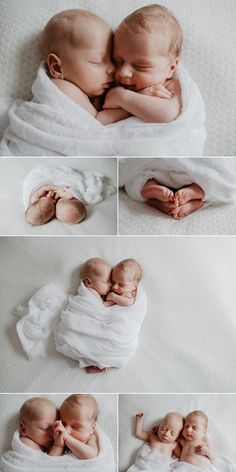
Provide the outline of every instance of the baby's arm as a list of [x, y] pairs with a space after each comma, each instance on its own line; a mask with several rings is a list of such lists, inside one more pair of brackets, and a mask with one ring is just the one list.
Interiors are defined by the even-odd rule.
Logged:
[[46, 196], [47, 196], [48, 192], [53, 191], [61, 187], [53, 185], [45, 185], [33, 193], [32, 197], [31, 195], [30, 203], [33, 204], [41, 198], [41, 197]]
[[98, 451], [99, 452], [97, 439], [95, 434], [88, 440], [86, 444], [82, 442], [68, 434], [65, 439], [65, 443], [67, 446], [72, 452], [74, 454], [80, 459], [90, 459], [94, 458], [98, 455]]
[[173, 84], [171, 88], [171, 86], [166, 87], [171, 94], [170, 98], [160, 98], [157, 96], [153, 96], [140, 93], [120, 87], [120, 86], [110, 90], [107, 94], [106, 99], [104, 104], [104, 108], [116, 108], [121, 107], [131, 114], [141, 119], [146, 122], [159, 123], [167, 123], [176, 119], [180, 112], [179, 93], [176, 92], [177, 88], [177, 84]]
[[149, 441], [150, 435], [150, 433], [146, 431], [143, 430], [144, 413], [139, 413], [137, 414], [136, 415], [136, 429], [135, 431], [136, 437], [144, 441]]
[[114, 292], [109, 292], [107, 296], [107, 301], [110, 301], [120, 306], [131, 306], [134, 302], [134, 297], [130, 294], [123, 295], [119, 295]]
[[176, 456], [174, 457], [180, 458], [182, 450], [182, 449], [179, 442], [176, 442], [176, 445], [174, 449], [173, 450], [173, 454]]
[[58, 79], [51, 79], [58, 88], [67, 96], [76, 103], [78, 104], [87, 111], [99, 121], [104, 125], [110, 124], [119, 121], [128, 117], [129, 113], [125, 110], [124, 110], [119, 107], [103, 110], [98, 112], [95, 107], [91, 102], [88, 96], [78, 87], [74, 84], [66, 80]]
[[211, 438], [206, 438], [206, 439], [203, 444], [199, 445], [196, 450], [197, 454], [203, 455], [209, 458], [210, 461], [213, 461], [215, 457], [215, 451], [211, 440], [209, 439]]

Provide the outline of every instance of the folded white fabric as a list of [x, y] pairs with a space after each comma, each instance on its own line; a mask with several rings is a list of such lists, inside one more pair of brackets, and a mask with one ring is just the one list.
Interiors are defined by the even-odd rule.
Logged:
[[165, 456], [156, 452], [152, 452], [148, 444], [144, 444], [138, 451], [136, 456], [135, 463], [129, 468], [127, 472], [139, 472], [143, 471], [156, 472], [170, 472], [172, 464], [176, 462], [176, 459], [172, 459]]
[[144, 184], [151, 178], [156, 178], [158, 182], [169, 187], [172, 187], [177, 189], [194, 182], [201, 186], [205, 193], [204, 200], [210, 203], [231, 203], [236, 200], [236, 160], [232, 158], [179, 158], [177, 157], [173, 159], [167, 158], [163, 159], [159, 158], [153, 159], [123, 159], [120, 163], [120, 168], [119, 181], [120, 186], [125, 185], [126, 191], [131, 198], [140, 202], [145, 201], [140, 192]]
[[[144, 444], [138, 451], [136, 456], [135, 463], [129, 468], [127, 472], [142, 472], [140, 471], [156, 472], [204, 472], [203, 470], [186, 462], [182, 462], [177, 459], [171, 459], [163, 455], [156, 452], [152, 452], [148, 444]], [[235, 472], [236, 470], [234, 464], [224, 457], [220, 456], [215, 459], [212, 465], [212, 472]]]
[[30, 203], [30, 198], [32, 194], [42, 186], [51, 184], [54, 185], [66, 185], [70, 188], [67, 189], [72, 193], [74, 197], [86, 204], [94, 204], [99, 202], [111, 194], [115, 192], [115, 188], [108, 184], [106, 177], [100, 173], [88, 170], [82, 171], [66, 166], [59, 166], [55, 167], [42, 165], [34, 168], [26, 177], [23, 184], [23, 203], [26, 210]]
[[147, 309], [147, 300], [143, 287], [139, 286], [134, 304], [128, 307], [123, 307], [116, 305], [107, 307], [81, 282], [77, 295], [69, 297], [66, 304], [67, 296], [63, 291], [51, 283], [43, 287], [33, 295], [29, 302], [27, 312], [17, 324], [17, 331], [24, 350], [31, 359], [45, 354], [45, 342], [50, 333], [54, 331], [56, 350], [73, 359], [80, 361], [80, 368], [90, 365], [96, 365], [100, 367], [113, 367], [120, 368], [132, 357], [138, 345], [139, 334]]
[[109, 438], [101, 429], [100, 427], [97, 427], [97, 432], [99, 440], [99, 453], [97, 457], [93, 459], [81, 460], [72, 454], [71, 455], [57, 456], [50, 456], [42, 452], [32, 449], [23, 443], [20, 439], [18, 431], [15, 431], [11, 445], [12, 449], [3, 454], [0, 461], [0, 472], [42, 472], [40, 471], [47, 472], [57, 471], [59, 472], [74, 471], [78, 472], [82, 471], [91, 472], [115, 472], [116, 470], [113, 448]]
[[179, 64], [176, 74], [180, 81], [182, 92], [182, 111], [179, 117], [170, 123], [146, 123], [134, 116], [116, 123], [104, 126], [85, 110], [71, 100], [56, 87], [48, 76], [42, 64], [32, 87], [33, 97], [32, 102], [23, 102], [17, 99], [9, 111], [9, 126], [4, 134], [0, 149], [0, 155], [94, 155], [148, 155], [156, 156], [169, 155], [202, 155], [206, 136], [204, 125], [205, 119], [205, 112], [203, 100], [196, 84], [189, 76], [183, 65]]

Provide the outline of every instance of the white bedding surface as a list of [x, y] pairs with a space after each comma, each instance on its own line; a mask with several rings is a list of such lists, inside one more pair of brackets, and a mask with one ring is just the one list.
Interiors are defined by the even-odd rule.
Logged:
[[135, 414], [143, 411], [145, 415], [144, 426], [147, 430], [153, 426], [170, 411], [177, 411], [184, 416], [191, 411], [198, 409], [202, 410], [208, 415], [209, 421], [208, 432], [211, 438], [217, 454], [225, 456], [236, 465], [235, 436], [235, 427], [234, 420], [236, 413], [236, 395], [225, 395], [213, 394], [207, 395], [203, 394], [157, 395], [139, 395], [121, 395], [119, 399], [119, 467], [120, 472], [125, 472], [134, 461], [136, 453], [143, 443], [143, 442], [135, 437]]
[[[58, 392], [68, 390], [72, 391], [109, 392], [236, 392], [236, 347], [235, 343], [236, 329], [235, 311], [236, 299], [235, 269], [236, 265], [236, 239], [228, 237], [206, 237], [154, 238], [126, 237], [54, 238], [47, 237], [41, 238], [0, 238], [0, 305], [1, 359], [0, 364], [1, 392]], [[133, 358], [124, 368], [104, 374], [89, 375], [78, 368], [77, 362], [63, 356], [55, 351], [52, 338], [49, 339], [46, 358], [39, 359], [33, 362], [28, 360], [22, 350], [16, 331], [17, 318], [13, 314], [16, 305], [26, 302], [36, 290], [47, 283], [55, 282], [71, 293], [75, 293], [79, 283], [79, 265], [87, 259], [95, 256], [106, 258], [112, 265], [127, 257], [134, 257], [141, 263], [144, 273], [143, 284], [148, 300], [148, 311], [142, 327], [139, 346]]]
[[[193, 78], [199, 86], [205, 100], [207, 117], [207, 128], [208, 136], [204, 155], [235, 155], [236, 149], [235, 121], [236, 117], [236, 97], [232, 90], [232, 79], [236, 73], [236, 59], [234, 48], [236, 37], [235, 27], [236, 15], [236, 6], [234, 0], [207, 0], [197, 0], [178, 0], [162, 0], [162, 4], [173, 10], [180, 22], [184, 31], [183, 61]], [[118, 25], [121, 19], [133, 10], [151, 2], [147, 0], [130, 0], [126, 3], [122, 0], [117, 0], [115, 4], [109, 0], [43, 0], [39, 2], [35, 0], [9, 0], [0, 4], [0, 27], [1, 31], [0, 48], [1, 59], [0, 72], [1, 94], [0, 100], [2, 112], [0, 118], [0, 132], [6, 127], [6, 111], [11, 101], [11, 97], [27, 99], [31, 99], [31, 86], [34, 79], [39, 62], [39, 56], [37, 48], [39, 34], [47, 20], [58, 11], [68, 8], [87, 8], [98, 14], [114, 28]]]
[[188, 216], [180, 220], [176, 220], [152, 207], [145, 203], [134, 201], [129, 197], [123, 187], [119, 191], [119, 234], [122, 235], [236, 235], [236, 204], [222, 204], [206, 205], [202, 208]]
[[[39, 395], [35, 394], [6, 394], [4, 395], [0, 395], [0, 424], [1, 436], [0, 455], [10, 448], [13, 434], [18, 425], [18, 416], [20, 408], [27, 399]], [[99, 394], [95, 396], [99, 406], [99, 416], [98, 423], [110, 439], [114, 448], [114, 454], [116, 458], [117, 442], [117, 396], [110, 394], [103, 395]], [[39, 396], [45, 396], [51, 400], [58, 408], [66, 397], [70, 395], [70, 393], [66, 394], [44, 394]], [[76, 391], [72, 393], [77, 393]]]
[[57, 166], [58, 165], [67, 165], [73, 168], [83, 170], [91, 170], [100, 172], [109, 178], [112, 185], [117, 189], [117, 166], [116, 159], [96, 158], [35, 158], [10, 158], [6, 159], [0, 159], [0, 211], [1, 215], [0, 228], [0, 235], [89, 235], [94, 234], [99, 235], [117, 233], [117, 194], [115, 193], [96, 205], [87, 205], [87, 216], [84, 221], [76, 225], [72, 225], [64, 224], [55, 218], [45, 225], [39, 226], [32, 226], [26, 222], [24, 215], [24, 208], [22, 198], [22, 194], [23, 182], [28, 173], [35, 167], [39, 165]]

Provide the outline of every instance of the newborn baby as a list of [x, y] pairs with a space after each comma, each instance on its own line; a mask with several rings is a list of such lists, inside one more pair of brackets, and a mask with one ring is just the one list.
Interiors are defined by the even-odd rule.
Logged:
[[142, 270], [139, 264], [133, 259], [127, 259], [122, 261], [115, 266], [112, 271], [111, 278], [111, 292], [108, 293], [105, 304], [106, 306], [110, 306], [116, 304], [122, 306], [128, 306], [132, 305], [135, 301], [138, 286], [141, 280], [142, 276]]
[[140, 413], [136, 415], [136, 437], [145, 441], [149, 443], [149, 446], [152, 452], [156, 452], [170, 458], [178, 451], [178, 444], [177, 439], [183, 427], [183, 417], [176, 412], [169, 412], [163, 419], [159, 425], [155, 427], [150, 431], [144, 431], [143, 428], [144, 414]]
[[103, 302], [103, 297], [105, 297], [109, 291], [111, 286], [110, 275], [111, 277], [112, 266], [104, 260], [100, 258], [92, 258], [85, 262], [81, 270], [81, 276], [85, 286], [98, 298]]
[[57, 409], [51, 401], [43, 397], [33, 397], [25, 402], [22, 406], [20, 410], [19, 420], [20, 436], [21, 441], [28, 446], [39, 451], [46, 452], [50, 455], [55, 455], [55, 451], [57, 450], [57, 442], [53, 443], [53, 426], [57, 418]]
[[146, 122], [159, 123], [167, 123], [176, 119], [180, 113], [182, 105], [180, 84], [178, 79], [172, 77], [178, 65], [182, 42], [182, 33], [180, 25], [172, 13], [163, 6], [157, 4], [143, 7], [133, 12], [122, 21], [114, 35], [114, 42], [113, 57], [116, 67], [115, 77], [117, 83], [121, 85], [112, 89], [107, 93], [104, 108], [121, 108]]
[[81, 222], [86, 217], [86, 209], [84, 204], [75, 198], [72, 193], [68, 190], [68, 186], [45, 185], [41, 187], [30, 196], [30, 204], [25, 213], [26, 221], [35, 226], [44, 224], [51, 220], [54, 216], [55, 217], [64, 223], [71, 224], [76, 224]]
[[57, 14], [49, 20], [42, 33], [41, 42], [40, 46], [42, 59], [47, 66], [49, 76], [53, 82], [61, 91], [87, 111], [104, 125], [125, 118], [128, 114], [124, 110], [118, 109], [109, 109], [98, 111], [94, 105], [97, 105], [97, 99], [102, 96], [111, 85], [114, 79], [115, 66], [111, 61], [112, 31], [108, 25], [100, 18], [91, 12], [85, 10], [75, 9], [63, 11]]
[[182, 451], [180, 457], [180, 461], [186, 462], [195, 466], [203, 470], [212, 470], [212, 460], [214, 459], [215, 455], [211, 442], [207, 434], [208, 420], [207, 415], [203, 412], [198, 410], [190, 413], [186, 416], [182, 433], [182, 437], [179, 441], [182, 447]]
[[61, 420], [56, 422], [54, 426], [54, 434], [60, 442], [60, 446], [50, 455], [63, 455], [65, 446], [77, 457], [80, 459], [90, 459], [94, 458], [98, 455], [99, 451], [98, 437], [96, 433], [96, 423], [98, 415], [98, 405], [94, 397], [88, 394], [74, 394], [65, 399], [60, 408], [60, 416]]

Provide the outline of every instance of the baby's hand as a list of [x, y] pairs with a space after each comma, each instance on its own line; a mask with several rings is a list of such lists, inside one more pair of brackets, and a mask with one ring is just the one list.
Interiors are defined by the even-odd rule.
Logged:
[[69, 434], [67, 430], [64, 426], [60, 420], [58, 421], [56, 421], [53, 426], [53, 435], [54, 433], [56, 434], [60, 434], [62, 433], [65, 440], [68, 435]]
[[120, 103], [122, 95], [123, 97], [124, 90], [122, 87], [118, 86], [109, 90], [107, 93], [103, 107], [104, 109], [109, 108], [121, 108]]
[[136, 414], [136, 421], [138, 422], [143, 421], [144, 417], [144, 413], [143, 412], [139, 412], [141, 413]]
[[106, 301], [113, 301], [114, 296], [114, 292], [109, 292], [106, 298]]
[[198, 445], [196, 449], [196, 453], [198, 454], [207, 456], [208, 454], [208, 447], [202, 444], [200, 445]]
[[172, 97], [172, 95], [163, 85], [159, 84], [154, 84], [140, 91], [140, 93], [145, 95], [152, 96], [165, 99], [171, 99]]

